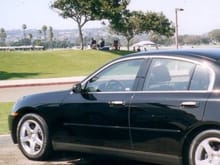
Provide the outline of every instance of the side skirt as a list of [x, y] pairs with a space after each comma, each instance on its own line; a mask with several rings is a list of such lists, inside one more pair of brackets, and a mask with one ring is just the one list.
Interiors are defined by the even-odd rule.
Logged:
[[53, 145], [54, 150], [58, 150], [73, 151], [89, 153], [104, 155], [109, 155], [122, 157], [131, 159], [136, 160], [142, 161], [150, 163], [166, 164], [173, 165], [182, 165], [182, 158], [177, 156], [161, 154], [145, 152], [132, 150], [120, 149], [113, 148], [107, 147], [96, 146], [79, 144], [66, 143], [53, 141], [52, 143]]

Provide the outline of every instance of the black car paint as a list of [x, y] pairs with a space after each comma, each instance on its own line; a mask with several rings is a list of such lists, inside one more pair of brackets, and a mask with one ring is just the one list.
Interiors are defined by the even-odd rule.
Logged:
[[61, 91], [45, 93], [35, 94], [29, 96], [25, 96], [21, 98], [17, 101], [13, 107], [12, 113], [16, 112], [18, 113], [19, 111], [19, 115], [15, 117], [13, 115], [9, 115], [9, 129], [11, 130], [12, 134], [11, 134], [13, 142], [17, 144], [16, 130], [17, 132], [16, 127], [19, 121], [19, 120], [24, 114], [32, 112], [39, 114], [45, 118], [47, 122], [52, 124], [48, 126], [52, 129], [55, 125], [59, 125], [59, 122], [62, 118], [62, 112], [60, 108], [60, 106], [63, 100], [70, 91], [71, 90], [64, 90], [66, 91]]
[[[20, 115], [15, 120], [11, 115], [9, 118], [9, 123], [12, 134], [13, 140], [16, 144], [16, 125], [20, 116], [30, 111], [38, 114], [45, 118], [51, 130], [54, 149], [62, 149], [91, 152], [104, 153], [110, 153], [115, 155], [128, 156], [135, 159], [140, 159], [152, 162], [161, 163], [178, 164], [182, 164], [182, 152], [187, 140], [194, 133], [199, 130], [214, 126], [220, 128], [219, 120], [220, 110], [215, 108], [219, 106], [219, 93], [211, 91], [177, 92], [145, 92], [141, 91], [144, 82], [143, 80], [146, 73], [150, 59], [152, 59], [142, 55], [146, 60], [139, 73], [136, 79], [134, 92], [107, 92], [100, 93], [83, 91], [74, 93], [72, 89], [63, 91], [32, 95], [24, 98], [17, 102], [13, 109], [14, 112], [19, 112]], [[163, 51], [159, 52], [148, 53], [153, 57], [163, 55], [170, 57], [174, 56], [197, 61], [201, 63], [204, 61], [215, 71], [216, 77], [214, 84], [214, 90], [219, 90], [220, 78], [219, 64], [215, 58], [220, 57], [215, 54], [211, 57], [205, 57], [196, 52], [189, 53], [190, 51], [181, 52], [175, 51]], [[194, 101], [198, 103], [199, 107], [184, 107], [180, 105], [184, 101]], [[118, 100], [122, 101], [122, 104], [111, 104]], [[128, 58], [133, 56], [121, 57]]]

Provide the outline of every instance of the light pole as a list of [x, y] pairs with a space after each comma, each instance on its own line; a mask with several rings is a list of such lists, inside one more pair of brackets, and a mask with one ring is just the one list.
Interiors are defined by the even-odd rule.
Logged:
[[176, 24], [175, 22], [176, 27], [175, 32], [176, 32], [175, 36], [176, 48], [177, 50], [179, 46], [178, 39], [178, 11], [184, 11], [184, 9], [180, 8], [176, 8], [175, 11], [175, 16], [176, 20], [175, 18]]

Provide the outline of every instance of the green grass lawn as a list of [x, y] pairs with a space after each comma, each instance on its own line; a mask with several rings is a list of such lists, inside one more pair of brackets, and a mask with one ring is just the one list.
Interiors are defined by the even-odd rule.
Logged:
[[12, 108], [13, 104], [14, 103], [0, 103], [0, 136], [1, 134], [5, 134], [9, 133], [8, 122], [8, 115]]
[[87, 50], [81, 51], [83, 50], [49, 50], [47, 51], [16, 51], [8, 52], [0, 51], [0, 63], [1, 61], [0, 70], [0, 80], [18, 79], [35, 78], [49, 78], [58, 77], [79, 76], [83, 76], [87, 75], [93, 71], [107, 62], [118, 57], [130, 53], [126, 51], [105, 51]]

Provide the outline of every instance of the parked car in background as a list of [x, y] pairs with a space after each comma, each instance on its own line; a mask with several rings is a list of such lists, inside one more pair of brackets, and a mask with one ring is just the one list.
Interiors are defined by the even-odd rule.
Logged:
[[33, 160], [40, 160], [44, 159], [54, 150], [66, 150], [100, 154], [105, 154], [129, 158], [143, 161], [169, 165], [179, 164], [198, 165], [220, 165], [220, 49], [190, 49], [188, 50], [175, 50], [144, 52], [128, 55], [112, 61], [100, 68], [71, 89], [60, 91], [25, 96], [18, 100], [9, 116], [9, 125], [13, 142], [18, 144], [19, 148], [26, 157]]

